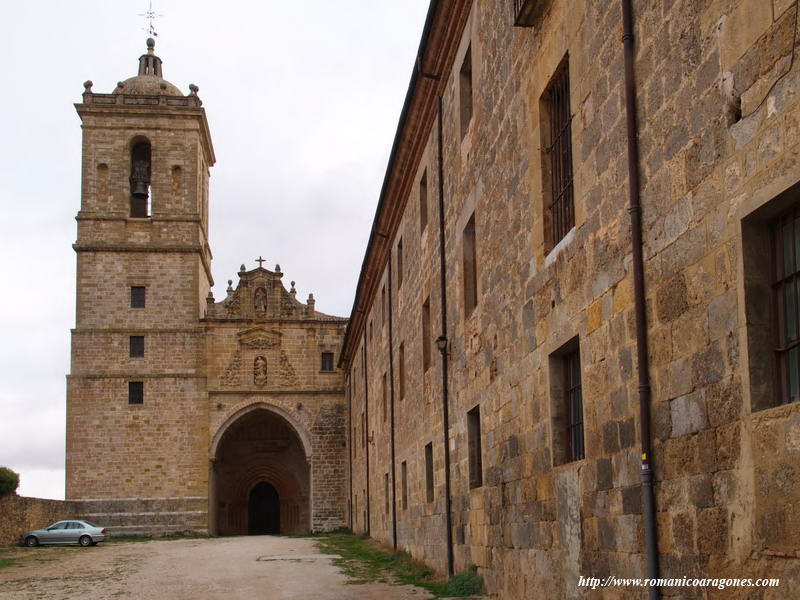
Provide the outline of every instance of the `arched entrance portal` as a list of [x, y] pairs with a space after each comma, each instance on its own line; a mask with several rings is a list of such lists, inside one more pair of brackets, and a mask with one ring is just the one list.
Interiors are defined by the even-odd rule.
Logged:
[[280, 505], [277, 490], [270, 484], [266, 482], [260, 482], [250, 491], [248, 505], [248, 533], [251, 535], [274, 534], [280, 533]]
[[310, 479], [309, 466], [304, 447], [294, 428], [280, 415], [267, 408], [258, 408], [244, 413], [227, 427], [216, 445], [215, 459], [213, 468], [215, 515], [215, 530], [218, 535], [277, 534], [304, 533], [310, 531]]

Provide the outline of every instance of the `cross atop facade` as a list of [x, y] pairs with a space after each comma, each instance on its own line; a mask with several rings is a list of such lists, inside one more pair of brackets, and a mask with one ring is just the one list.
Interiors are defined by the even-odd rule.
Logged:
[[259, 258], [254, 260], [254, 261], [259, 263], [259, 268], [262, 268], [262, 263], [267, 261], [265, 261], [259, 254]]
[[139, 14], [138, 16], [143, 17], [148, 21], [148, 27], [144, 29], [150, 37], [157, 37], [158, 35], [154, 28], [154, 22], [157, 17], [164, 16], [161, 14], [159, 14], [154, 11], [152, 5], [152, 1], [150, 1], [148, 10], [144, 13]]

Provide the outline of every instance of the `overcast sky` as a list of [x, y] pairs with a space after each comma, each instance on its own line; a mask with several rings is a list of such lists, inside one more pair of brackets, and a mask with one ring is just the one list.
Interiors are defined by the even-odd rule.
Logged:
[[[187, 94], [189, 83], [198, 84], [210, 126], [218, 164], [212, 170], [210, 194], [210, 233], [217, 301], [243, 262], [250, 269], [261, 254], [270, 268], [279, 263], [287, 281], [296, 280], [299, 300], [313, 291], [319, 311], [348, 317], [369, 230], [429, 0], [370, 0], [240, 1], [156, 0], [157, 53], [163, 60], [164, 76]], [[21, 473], [21, 495], [64, 498], [65, 375], [69, 370], [70, 328], [74, 326], [76, 216], [80, 200], [81, 128], [73, 103], [80, 102], [84, 80], [92, 79], [95, 93], [111, 93], [117, 82], [136, 74], [138, 58], [145, 50], [145, 0], [93, 0], [18, 2], [2, 0], [3, 88], [0, 101], [0, 340], [0, 463]]]

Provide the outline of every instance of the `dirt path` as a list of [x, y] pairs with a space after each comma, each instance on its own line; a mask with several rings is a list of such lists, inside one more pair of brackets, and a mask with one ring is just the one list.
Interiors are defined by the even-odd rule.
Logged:
[[311, 600], [347, 599], [360, 600], [426, 600], [432, 597], [427, 592], [408, 586], [401, 587], [380, 583], [349, 585], [336, 567], [331, 564], [331, 555], [321, 555], [311, 539], [258, 536], [248, 537], [101, 544], [92, 548], [69, 547], [21, 548], [5, 558], [22, 557], [18, 564], [0, 570], [0, 600], [33, 598], [98, 600], [120, 598], [186, 600], [286, 599]]

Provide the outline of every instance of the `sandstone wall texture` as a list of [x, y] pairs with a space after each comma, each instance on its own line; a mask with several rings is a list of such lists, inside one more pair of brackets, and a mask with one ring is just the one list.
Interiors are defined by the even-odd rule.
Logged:
[[20, 544], [21, 535], [28, 531], [44, 528], [57, 521], [77, 517], [73, 503], [66, 501], [25, 497], [14, 494], [0, 496], [0, 547]]
[[[108, 525], [114, 533], [248, 533], [251, 513], [260, 509], [249, 503], [251, 491], [261, 482], [278, 489], [282, 532], [296, 533], [341, 527], [346, 523], [346, 417], [342, 372], [335, 368], [346, 320], [316, 312], [313, 295], [303, 304], [282, 284], [280, 267], [247, 271], [243, 264], [236, 289], [230, 284], [226, 298], [217, 303], [212, 296], [208, 235], [209, 170], [215, 159], [205, 114], [195, 90], [185, 97], [155, 74], [141, 73], [109, 94], [94, 93], [87, 82], [82, 104], [75, 105], [83, 124], [82, 194], [78, 220], [76, 325], [72, 332], [72, 360], [67, 389], [67, 495], [87, 518]], [[149, 174], [148, 209], [143, 215], [133, 209], [133, 181], [145, 172]], [[138, 144], [149, 143], [149, 166], [135, 170]]]
[[[577, 585], [578, 576], [644, 577], [637, 368], [632, 286], [621, 10], [619, 2], [541, 2], [534, 28], [513, 27], [512, 2], [474, 1], [442, 78], [444, 206], [448, 340], [449, 430], [443, 433], [441, 356], [433, 341], [442, 331], [439, 258], [438, 136], [435, 117], [424, 131], [410, 120], [402, 143], [423, 147], [415, 164], [401, 167], [415, 174], [403, 194], [386, 198], [378, 222], [391, 237], [372, 248], [373, 268], [359, 290], [363, 317], [350, 333], [344, 352], [351, 406], [352, 528], [405, 550], [441, 570], [446, 569], [445, 443], [449, 447], [455, 570], [477, 564], [490, 593], [506, 598], [591, 596]], [[788, 1], [634, 2], [646, 286], [659, 551], [662, 577], [781, 577], [782, 585], [759, 598], [798, 595], [800, 403], [778, 404], [771, 369], [769, 261], [765, 256], [771, 218], [798, 202], [798, 70], [791, 62], [796, 3]], [[555, 247], [549, 239], [548, 156], [543, 147], [547, 85], [568, 56], [575, 227]], [[579, 349], [586, 458], [564, 462], [561, 350]], [[465, 230], [474, 214], [477, 252], [477, 306], [469, 313], [465, 288]], [[479, 407], [482, 483], [470, 486], [468, 412]], [[751, 590], [666, 588], [663, 594], [679, 597], [748, 597]], [[451, 3], [433, 20], [431, 45], [436, 45], [465, 3]], [[606, 590], [590, 597], [645, 596], [645, 590]], [[426, 447], [432, 450], [433, 495], [426, 487]], [[465, 117], [465, 94], [471, 77], [471, 117]], [[436, 56], [422, 55], [423, 69], [437, 63]], [[435, 82], [418, 80], [416, 94]]]

